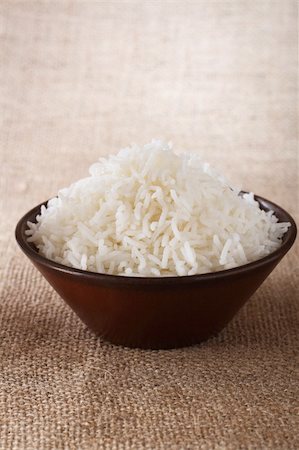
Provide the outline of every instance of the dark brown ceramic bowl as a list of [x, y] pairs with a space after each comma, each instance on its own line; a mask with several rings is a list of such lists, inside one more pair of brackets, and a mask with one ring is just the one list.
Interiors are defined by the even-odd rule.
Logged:
[[158, 349], [179, 347], [198, 343], [219, 332], [234, 316], [241, 307], [258, 288], [292, 246], [296, 237], [296, 225], [291, 216], [277, 205], [256, 195], [256, 198], [263, 210], [273, 210], [280, 221], [290, 222], [291, 226], [285, 235], [281, 247], [271, 254], [257, 261], [233, 269], [200, 275], [176, 277], [163, 277], [145, 278], [107, 275], [75, 269], [53, 262], [40, 255], [34, 245], [27, 242], [25, 232], [28, 220], [34, 222], [41, 205], [36, 206], [21, 219], [16, 228], [16, 239], [22, 250], [53, 287], [77, 314], [87, 326], [97, 334], [113, 343], [131, 347]]

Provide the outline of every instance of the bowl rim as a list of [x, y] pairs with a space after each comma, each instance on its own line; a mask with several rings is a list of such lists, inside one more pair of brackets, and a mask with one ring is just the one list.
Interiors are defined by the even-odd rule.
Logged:
[[[278, 262], [289, 250], [292, 246], [296, 238], [297, 232], [296, 223], [290, 214], [281, 207], [274, 203], [258, 195], [254, 195], [254, 199], [259, 203], [260, 208], [266, 211], [273, 210], [276, 216], [283, 221], [290, 222], [291, 224], [284, 236], [281, 246], [273, 252], [262, 258], [252, 262], [234, 268], [200, 274], [179, 276], [143, 277], [137, 276], [115, 275], [95, 272], [69, 267], [46, 258], [38, 253], [37, 249], [33, 248], [33, 244], [27, 243], [27, 238], [24, 232], [27, 228], [27, 221], [31, 219], [33, 215], [37, 215], [42, 205], [46, 205], [49, 200], [47, 200], [34, 207], [22, 216], [18, 222], [15, 229], [15, 238], [22, 251], [34, 262], [38, 263], [46, 267], [64, 274], [74, 275], [85, 278], [91, 281], [102, 281], [111, 284], [122, 284], [126, 285], [130, 284], [141, 285], [147, 284], [154, 285], [167, 285], [175, 283], [181, 283], [180, 284], [209, 281], [216, 281], [216, 280], [244, 274], [246, 272], [260, 268], [270, 263]], [[248, 193], [247, 191], [241, 191], [241, 194]]]

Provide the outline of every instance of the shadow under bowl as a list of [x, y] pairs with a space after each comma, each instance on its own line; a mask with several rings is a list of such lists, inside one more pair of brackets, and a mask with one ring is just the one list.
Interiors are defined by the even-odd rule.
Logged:
[[131, 277], [102, 274], [71, 268], [52, 261], [40, 255], [33, 243], [28, 243], [25, 232], [28, 228], [27, 221], [34, 222], [42, 204], [46, 205], [47, 201], [35, 207], [22, 217], [16, 226], [16, 240], [23, 251], [51, 285], [86, 325], [98, 335], [114, 344], [132, 347], [155, 349], [177, 348], [198, 343], [214, 335], [224, 328], [242, 306], [258, 288], [292, 246], [296, 237], [296, 225], [292, 217], [279, 206], [259, 196], [254, 196], [264, 211], [273, 210], [280, 222], [290, 222], [291, 226], [283, 238], [282, 244], [276, 251], [257, 261], [232, 269], [199, 275], [175, 277]]

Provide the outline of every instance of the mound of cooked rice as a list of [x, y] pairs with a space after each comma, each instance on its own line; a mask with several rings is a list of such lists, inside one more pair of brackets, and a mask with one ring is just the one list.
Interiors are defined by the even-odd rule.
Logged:
[[62, 190], [42, 208], [34, 223], [28, 222], [28, 241], [33, 242], [41, 254], [54, 261], [72, 267], [95, 272], [131, 276], [161, 276], [201, 274], [236, 267], [261, 258], [277, 249], [281, 244], [281, 238], [291, 224], [279, 223], [273, 212], [261, 210], [252, 193], [240, 196], [238, 189], [234, 188], [196, 155], [177, 155], [172, 151], [171, 146], [160, 141], [154, 140], [142, 148], [135, 145], [107, 158], [102, 158], [89, 168], [90, 176], [81, 180]]

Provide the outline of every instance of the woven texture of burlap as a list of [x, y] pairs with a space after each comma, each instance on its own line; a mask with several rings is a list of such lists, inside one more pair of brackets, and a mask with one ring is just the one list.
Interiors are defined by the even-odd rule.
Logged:
[[253, 297], [223, 332], [202, 345], [172, 351], [142, 351], [116, 347], [95, 337], [57, 295], [17, 247], [13, 236], [16, 222], [27, 210], [55, 194], [58, 189], [86, 175], [89, 165], [100, 156], [117, 150], [132, 142], [143, 144], [154, 138], [171, 139], [176, 149], [198, 152], [237, 184], [279, 204], [295, 216], [298, 191], [296, 149], [296, 1], [157, 1], [46, 2], [1, 1], [0, 37], [1, 162], [0, 171], [1, 207], [0, 236], [0, 450], [103, 449], [298, 449], [296, 410], [298, 403], [297, 363], [298, 347], [298, 255], [294, 247]]

